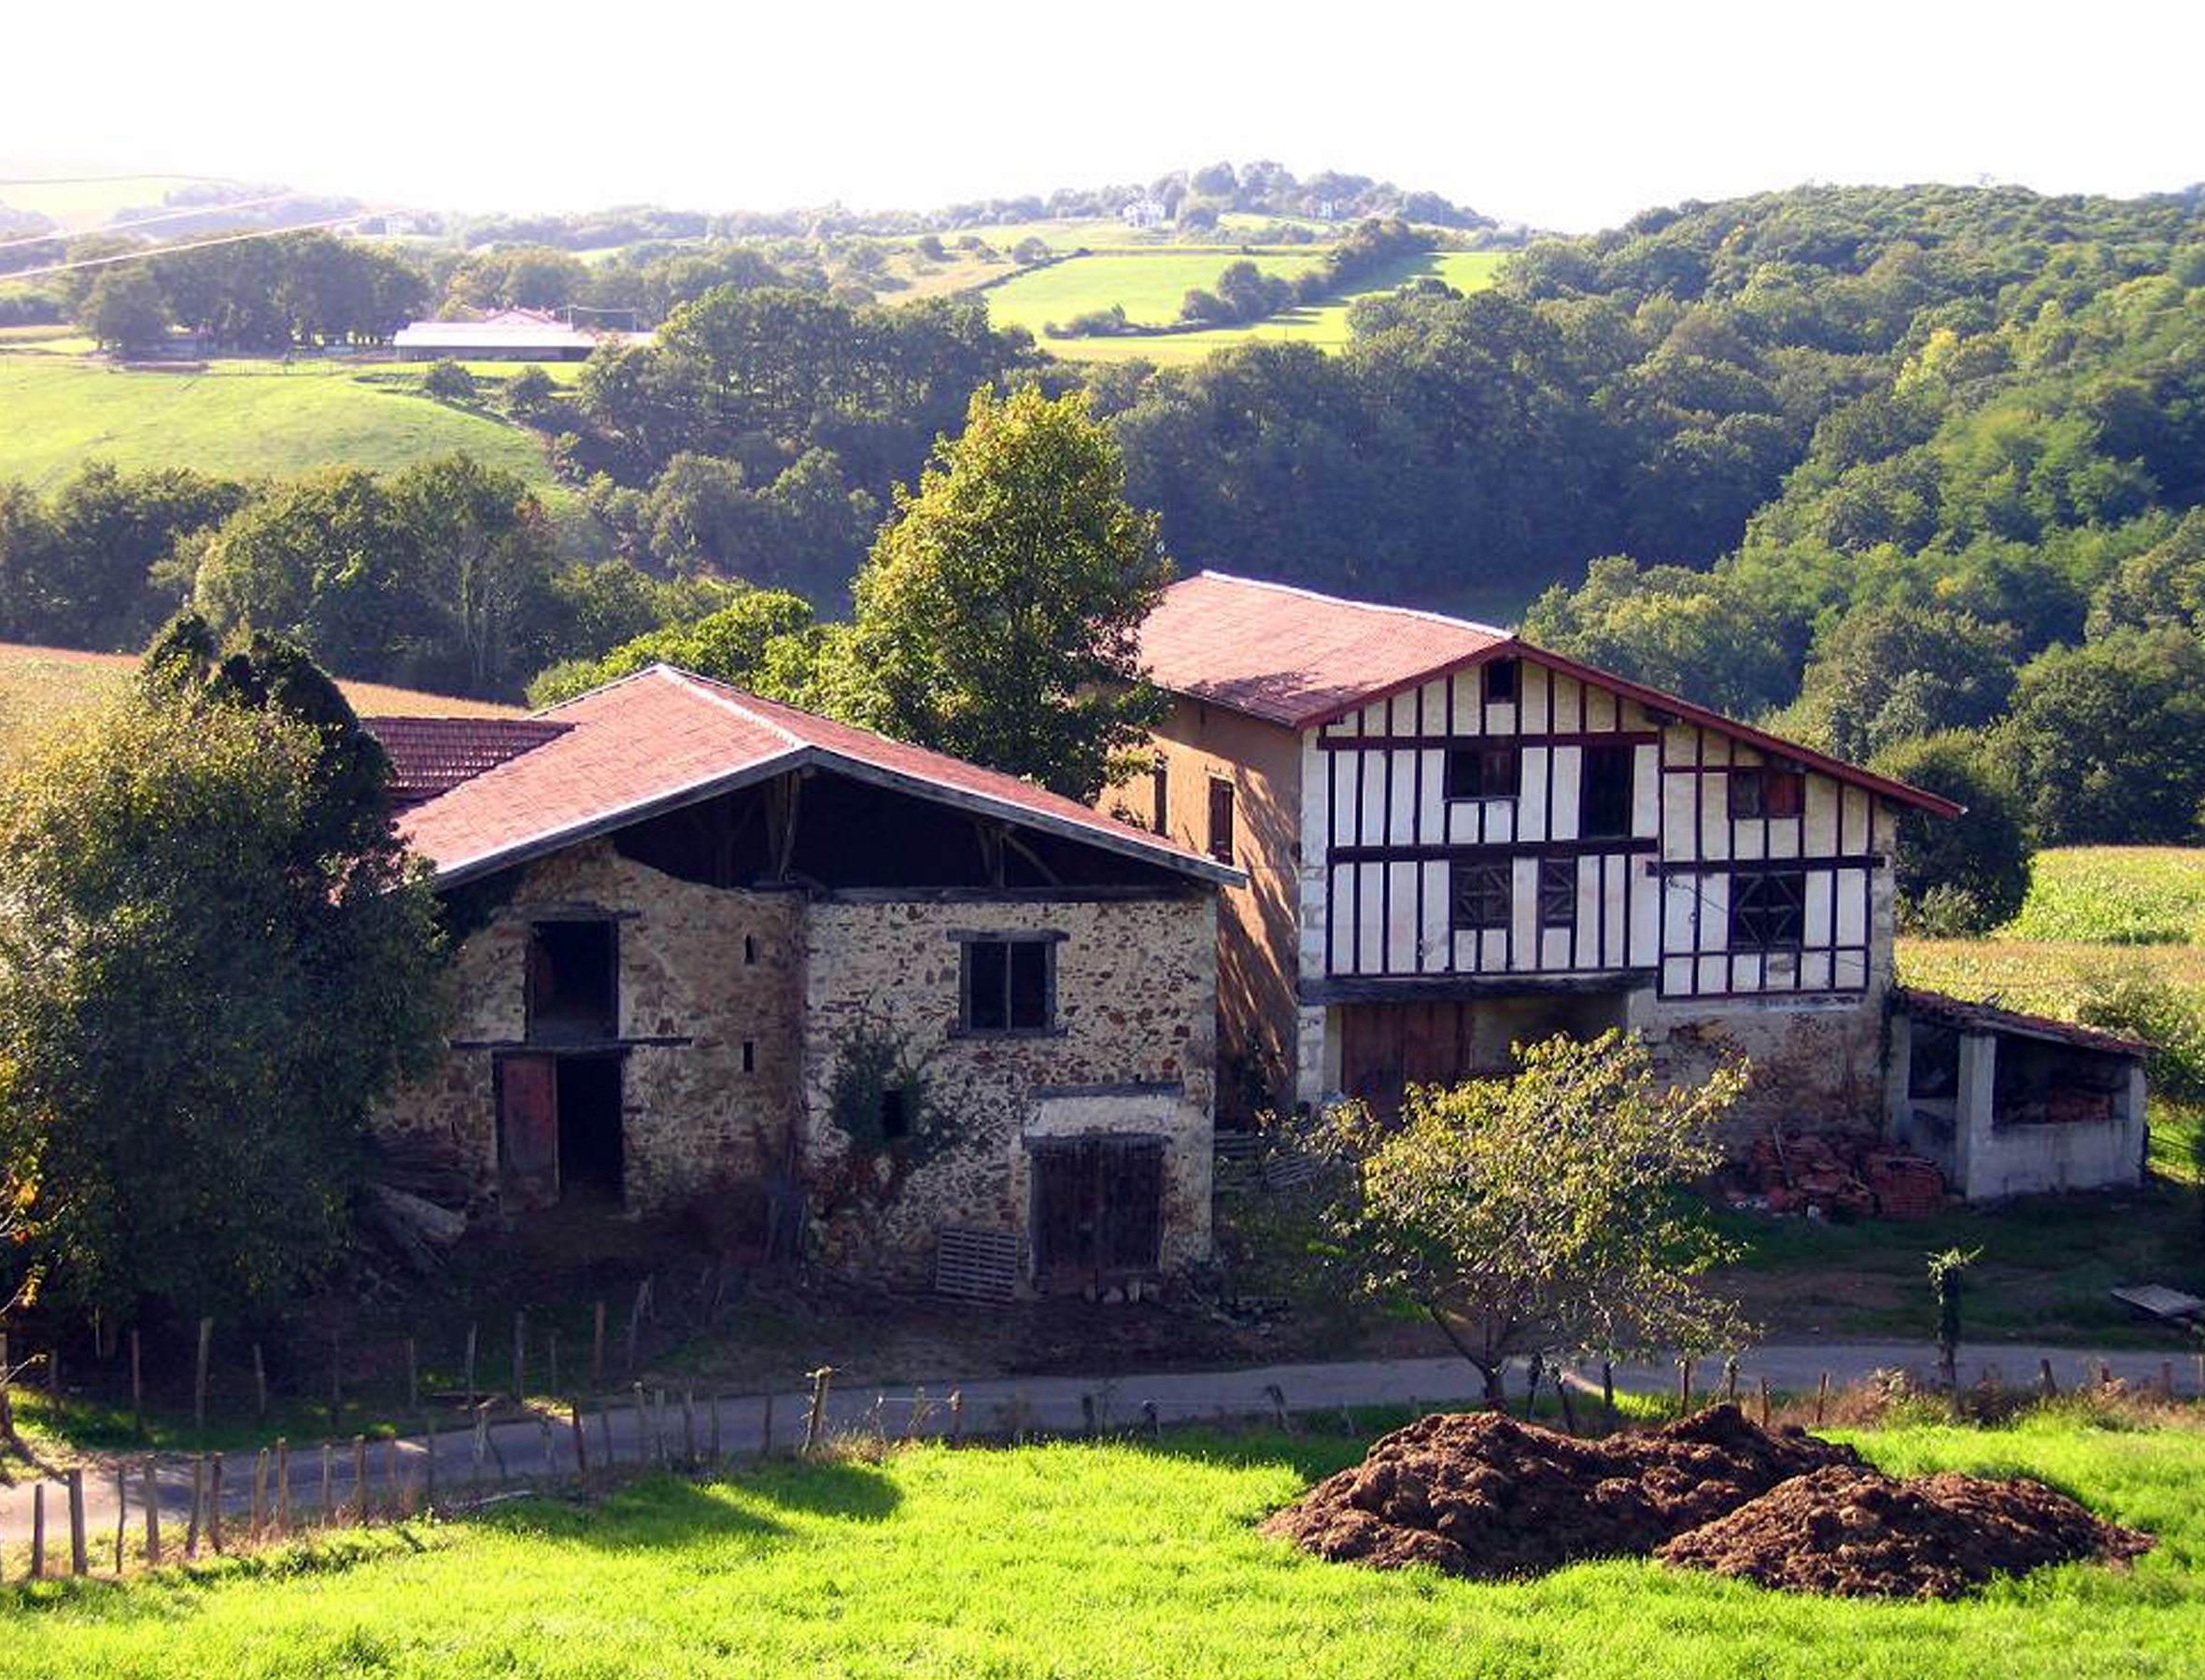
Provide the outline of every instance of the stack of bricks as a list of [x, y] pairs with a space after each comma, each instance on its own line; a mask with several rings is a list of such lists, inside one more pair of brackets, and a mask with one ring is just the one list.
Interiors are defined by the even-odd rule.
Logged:
[[1943, 1210], [1947, 1201], [1943, 1172], [1929, 1160], [1883, 1148], [1879, 1139], [1815, 1135], [1780, 1143], [1773, 1137], [1756, 1140], [1744, 1164], [1747, 1201], [1777, 1213], [1814, 1211], [1840, 1218], [1877, 1216], [1893, 1219], [1928, 1218]]

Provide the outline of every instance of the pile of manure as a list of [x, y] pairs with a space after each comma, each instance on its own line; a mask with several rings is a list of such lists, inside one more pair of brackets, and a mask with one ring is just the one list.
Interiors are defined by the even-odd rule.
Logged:
[[1789, 1429], [1772, 1433], [1751, 1423], [1734, 1405], [1721, 1405], [1653, 1431], [1583, 1440], [1492, 1413], [1428, 1416], [1375, 1442], [1364, 1462], [1325, 1479], [1263, 1526], [1322, 1558], [1391, 1569], [1421, 1563], [1460, 1577], [1502, 1578], [1539, 1574], [1582, 1559], [1650, 1556], [1787, 1588], [1832, 1593], [1954, 1596], [1990, 1577], [2078, 1558], [2128, 1559], [2150, 1547], [2149, 1537], [2102, 1523], [2074, 1503], [2029, 1482], [1998, 1483], [1948, 1475], [1899, 1483], [1876, 1474], [1853, 1448]]

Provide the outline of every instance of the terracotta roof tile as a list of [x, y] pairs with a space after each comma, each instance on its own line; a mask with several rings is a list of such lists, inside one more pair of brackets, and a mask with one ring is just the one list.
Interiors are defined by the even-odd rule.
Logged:
[[1944, 994], [1911, 988], [1893, 988], [1894, 1006], [1911, 1016], [1933, 1021], [1965, 1031], [1996, 1031], [2063, 1042], [2084, 1048], [2129, 1056], [2146, 1055], [2152, 1048], [2147, 1041], [2127, 1035], [2096, 1029], [2050, 1017], [2012, 1010], [1996, 1005], [1957, 998]]
[[383, 746], [393, 767], [393, 798], [402, 805], [419, 803], [564, 734], [566, 726], [543, 720], [429, 716], [370, 716], [360, 721]]
[[1140, 656], [1158, 685], [1297, 729], [1336, 714], [1365, 696], [1392, 690], [1512, 640], [1505, 630], [1439, 614], [1346, 600], [1275, 584], [1204, 572], [1172, 585], [1142, 628]]
[[542, 713], [533, 722], [556, 727], [557, 736], [400, 813], [400, 830], [445, 880], [478, 873], [805, 762], [907, 787], [920, 796], [975, 801], [1010, 818], [1081, 838], [1212, 881], [1240, 879], [1199, 854], [1008, 775], [768, 700], [668, 666], [658, 665]]

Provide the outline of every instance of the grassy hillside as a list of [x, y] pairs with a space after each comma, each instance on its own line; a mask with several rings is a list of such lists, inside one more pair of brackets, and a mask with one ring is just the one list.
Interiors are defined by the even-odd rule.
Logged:
[[[1329, 351], [1344, 346], [1349, 337], [1347, 318], [1350, 307], [1361, 297], [1388, 294], [1411, 279], [1431, 276], [1464, 292], [1489, 286], [1507, 252], [1435, 252], [1406, 258], [1379, 271], [1350, 293], [1323, 305], [1291, 309], [1255, 324], [1165, 336], [1044, 341], [1044, 346], [1058, 357], [1092, 360], [1145, 360], [1170, 366], [1194, 362], [1217, 349], [1250, 341], [1307, 342]], [[1086, 301], [1079, 308], [1102, 308], [1120, 301], [1126, 283], [1102, 266], [1110, 259], [1076, 259], [986, 293], [993, 319], [1004, 320], [998, 301], [1023, 287], [1051, 275], [1079, 274]], [[1177, 298], [1161, 316], [1143, 318], [1128, 304], [1127, 314], [1135, 318], [1169, 318], [1177, 314]], [[1295, 259], [1277, 256], [1265, 260], [1265, 265]], [[1049, 318], [1062, 319], [1080, 310], [1068, 309]], [[1229, 258], [1217, 260], [1220, 271]]]
[[540, 1499], [472, 1519], [370, 1537], [264, 1568], [215, 1565], [149, 1583], [15, 1588], [0, 1676], [156, 1676], [636, 1674], [1344, 1675], [1823, 1676], [1880, 1680], [2195, 1673], [2197, 1630], [2205, 1612], [2205, 1436], [2195, 1430], [2036, 1419], [2005, 1430], [1887, 1428], [1849, 1436], [1886, 1469], [2038, 1475], [2114, 1520], [2157, 1532], [2162, 1544], [2130, 1569], [2067, 1565], [1956, 1603], [1874, 1602], [1779, 1594], [1647, 1562], [1585, 1563], [1534, 1580], [1489, 1585], [1321, 1561], [1253, 1531], [1261, 1517], [1361, 1454], [1364, 1442], [1339, 1436], [1193, 1436], [1149, 1447], [1065, 1444], [1005, 1450], [907, 1449], [879, 1462], [775, 1463], [715, 1486], [648, 1480], [592, 1509]]
[[462, 449], [549, 492], [556, 488], [537, 435], [502, 417], [451, 407], [419, 395], [411, 379], [379, 381], [352, 368], [318, 362], [223, 361], [203, 374], [118, 371], [59, 356], [0, 356], [0, 477], [17, 477], [49, 490], [89, 459], [105, 459], [127, 469], [183, 465], [222, 474], [293, 473], [333, 463], [390, 470], [429, 456]]
[[[120, 689], [137, 664], [134, 656], [0, 643], [0, 766], [22, 741], [57, 719], [92, 705]], [[360, 715], [517, 715], [517, 709], [483, 701], [431, 695], [376, 684], [344, 682], [340, 685]]]
[[121, 210], [160, 205], [171, 191], [208, 182], [211, 177], [172, 175], [119, 176], [108, 178], [110, 171], [0, 161], [0, 176], [53, 177], [78, 174], [83, 179], [30, 182], [11, 180], [0, 183], [0, 204], [50, 217], [66, 232], [75, 233], [100, 227]]
[[[1174, 320], [1189, 289], [1212, 287], [1225, 268], [1241, 257], [1230, 249], [1182, 251], [1167, 248], [1102, 250], [1023, 275], [985, 294], [991, 318], [997, 326], [1023, 325], [1039, 337], [1045, 324], [1119, 304], [1132, 321], [1157, 324]], [[1263, 272], [1291, 278], [1318, 267], [1324, 253], [1315, 248], [1287, 252], [1261, 252], [1250, 258]]]

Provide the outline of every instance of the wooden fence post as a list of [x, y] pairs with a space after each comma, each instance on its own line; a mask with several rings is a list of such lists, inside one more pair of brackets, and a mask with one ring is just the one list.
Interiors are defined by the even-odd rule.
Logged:
[[1694, 1362], [1689, 1357], [1678, 1360], [1679, 1386], [1679, 1417], [1689, 1414], [1691, 1402], [1691, 1383]]
[[204, 1317], [199, 1320], [194, 1382], [193, 1416], [195, 1431], [205, 1431], [205, 1413], [213, 1321], [211, 1317]]
[[119, 1576], [123, 1573], [128, 1530], [128, 1479], [126, 1471], [120, 1463], [114, 1472], [117, 1512], [117, 1523], [115, 1540], [115, 1572]]
[[210, 1545], [219, 1555], [223, 1549], [222, 1528], [222, 1503], [224, 1470], [224, 1456], [219, 1452], [211, 1455], [208, 1470], [208, 1498], [207, 1532]]
[[394, 1433], [388, 1440], [386, 1446], [386, 1480], [390, 1491], [390, 1509], [399, 1517], [411, 1516], [409, 1490], [401, 1462], [399, 1436]]
[[601, 1440], [604, 1467], [608, 1475], [617, 1466], [616, 1452], [612, 1421], [613, 1406], [608, 1402], [601, 1405], [599, 1415]]
[[17, 1441], [10, 1391], [11, 1376], [7, 1334], [0, 1329], [0, 1441], [12, 1445]]
[[436, 1510], [438, 1502], [437, 1458], [437, 1436], [429, 1419], [423, 1419], [423, 1430], [425, 1452], [423, 1471], [423, 1495], [424, 1508], [432, 1514]]
[[2171, 1404], [2175, 1397], [2174, 1366], [2170, 1360], [2161, 1362], [2160, 1374], [2160, 1394], [2163, 1401]]
[[603, 1376], [603, 1365], [606, 1326], [606, 1310], [604, 1301], [601, 1298], [594, 1304], [592, 1349], [590, 1370], [590, 1385], [593, 1390], [601, 1388]]
[[185, 1550], [186, 1559], [195, 1559], [198, 1554], [206, 1465], [205, 1454], [195, 1454], [192, 1459], [191, 1502]]
[[160, 1502], [157, 1463], [149, 1458], [143, 1466], [142, 1475], [145, 1493], [147, 1560], [149, 1566], [158, 1567], [163, 1561], [160, 1519]]
[[43, 1578], [45, 1572], [45, 1501], [46, 1484], [42, 1481], [35, 1484], [33, 1490], [33, 1523], [32, 1546], [29, 1566], [29, 1578], [35, 1580]]
[[685, 1453], [686, 1466], [693, 1473], [698, 1463], [698, 1445], [693, 1388], [684, 1388], [683, 1405]]
[[2057, 1394], [2057, 1386], [2051, 1360], [2045, 1357], [2040, 1361], [2039, 1385], [2042, 1396], [2048, 1399]]
[[277, 1437], [275, 1447], [276, 1503], [276, 1522], [278, 1532], [288, 1533], [291, 1526], [290, 1488], [288, 1457], [288, 1440], [284, 1437]]
[[266, 1499], [269, 1461], [268, 1449], [262, 1447], [257, 1452], [254, 1466], [249, 1516], [249, 1533], [256, 1538], [264, 1528], [266, 1519]]
[[571, 1407], [572, 1431], [576, 1466], [577, 1480], [586, 1489], [589, 1479], [586, 1432], [582, 1402], [577, 1398]]
[[1726, 1357], [1724, 1364], [1724, 1391], [1726, 1403], [1735, 1405], [1737, 1401], [1739, 1372], [1738, 1361], [1734, 1355]]
[[833, 1367], [822, 1365], [810, 1374], [813, 1384], [813, 1389], [807, 1420], [802, 1450], [807, 1456], [815, 1451], [819, 1443], [829, 1386], [833, 1373]]
[[1566, 1431], [1574, 1436], [1579, 1433], [1570, 1388], [1562, 1366], [1558, 1364], [1553, 1367], [1553, 1377]]
[[320, 1494], [318, 1521], [326, 1529], [335, 1520], [334, 1489], [333, 1448], [331, 1441], [325, 1439], [320, 1447]]
[[483, 1477], [488, 1443], [487, 1436], [487, 1414], [481, 1407], [474, 1412], [474, 1429], [471, 1446], [471, 1462], [470, 1491], [478, 1497]]
[[82, 1470], [72, 1467], [66, 1474], [66, 1493], [70, 1532], [71, 1571], [76, 1577], [89, 1574], [88, 1542]]
[[1760, 1419], [1761, 1427], [1765, 1430], [1771, 1426], [1771, 1396], [1769, 1381], [1765, 1375], [1759, 1378]]
[[1612, 1362], [1604, 1359], [1601, 1369], [1604, 1403], [1606, 1428], [1611, 1432], [1617, 1427], [1618, 1418], [1615, 1402]]
[[950, 1444], [954, 1448], [961, 1444], [964, 1403], [961, 1389], [953, 1391], [949, 1400], [950, 1424]]
[[1827, 1370], [1819, 1374], [1815, 1418], [1816, 1427], [1822, 1427], [1826, 1418], [1830, 1387], [1830, 1377]]
[[359, 1523], [363, 1525], [368, 1521], [370, 1505], [368, 1475], [368, 1449], [366, 1438], [363, 1434], [355, 1436], [353, 1442], [353, 1464], [356, 1518]]

